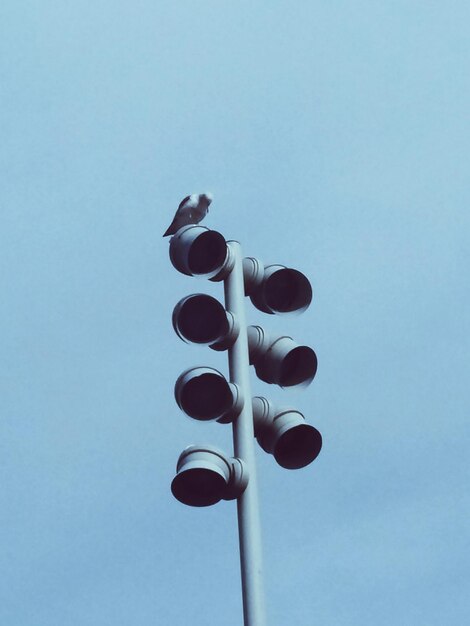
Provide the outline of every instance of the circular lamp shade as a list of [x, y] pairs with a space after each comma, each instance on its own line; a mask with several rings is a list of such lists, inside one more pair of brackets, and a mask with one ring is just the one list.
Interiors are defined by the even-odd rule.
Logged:
[[304, 467], [312, 462], [318, 455], [322, 446], [322, 438], [320, 432], [310, 424], [302, 423], [295, 426], [291, 426], [279, 433], [274, 445], [273, 454], [278, 464], [287, 469], [298, 469]]
[[195, 367], [187, 370], [180, 375], [175, 384], [175, 398], [179, 407], [188, 415], [193, 418], [202, 421], [219, 420], [224, 422], [229, 421], [239, 414], [243, 403], [239, 388], [234, 384], [227, 381], [223, 375], [214, 368], [206, 367]]
[[229, 330], [229, 323], [226, 310], [218, 300], [206, 294], [193, 294], [182, 299], [176, 306], [173, 312], [173, 327], [180, 338], [188, 342], [209, 345], [219, 340], [227, 334]]
[[196, 507], [201, 507], [213, 505], [223, 499], [229, 482], [231, 473], [229, 460], [217, 448], [210, 446], [190, 446], [180, 455], [177, 466], [177, 473], [171, 484], [171, 490], [175, 498], [184, 504]]
[[205, 445], [192, 445], [185, 449], [180, 456], [177, 465], [177, 473], [171, 484], [171, 490], [176, 499], [186, 505], [200, 507], [213, 505], [223, 499], [230, 500], [238, 498], [245, 489], [248, 483], [249, 477], [246, 466], [242, 460], [237, 458], [228, 458], [217, 447]]
[[289, 337], [283, 336], [275, 338], [271, 337], [260, 326], [249, 326], [248, 331], [250, 361], [254, 366], [258, 377], [265, 382], [279, 385], [283, 387], [290, 387], [304, 384], [308, 385], [313, 379], [317, 370], [317, 358], [313, 349], [307, 346], [300, 346]]
[[296, 312], [300, 313], [307, 309], [312, 300], [313, 294], [311, 284], [304, 274], [294, 269], [287, 268], [280, 265], [272, 265], [265, 268], [263, 281], [259, 286], [255, 288], [251, 294], [251, 300], [255, 307], [264, 312], [271, 314], [284, 314]]
[[227, 245], [223, 236], [218, 232], [199, 225], [188, 225], [178, 230], [170, 242], [170, 259], [174, 267], [183, 274], [211, 278], [219, 273], [224, 264], [227, 254]]
[[305, 418], [299, 411], [289, 408], [280, 409], [275, 407], [266, 398], [253, 397], [253, 410], [255, 433], [258, 442], [266, 452], [273, 454], [278, 464], [287, 469], [299, 469], [311, 463], [318, 455], [322, 446], [322, 437], [318, 430], [305, 422]]
[[283, 358], [279, 368], [274, 368], [277, 372], [277, 381], [280, 386], [285, 387], [289, 387], [304, 384], [309, 384], [313, 379], [317, 370], [317, 358], [313, 349], [307, 346], [295, 346], [287, 352]]

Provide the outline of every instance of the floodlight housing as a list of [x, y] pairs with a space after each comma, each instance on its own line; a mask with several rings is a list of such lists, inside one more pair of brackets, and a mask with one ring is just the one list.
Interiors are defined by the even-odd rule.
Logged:
[[264, 267], [261, 261], [252, 257], [248, 257], [243, 260], [243, 267], [245, 290], [245, 294], [249, 296], [254, 306], [263, 312], [270, 314], [300, 313], [306, 310], [312, 301], [313, 293], [310, 282], [305, 275], [297, 270], [280, 265], [271, 265]]
[[227, 245], [224, 237], [219, 233], [204, 226], [191, 224], [180, 228], [171, 239], [169, 249], [170, 259], [174, 267], [183, 274], [211, 278], [219, 273], [224, 265], [227, 255]]
[[177, 472], [171, 484], [171, 490], [175, 498], [184, 504], [196, 507], [201, 507], [213, 505], [223, 499], [228, 500], [236, 499], [245, 489], [248, 483], [248, 474], [246, 466], [241, 459], [228, 457], [216, 447], [207, 445], [193, 445], [186, 448], [181, 454], [177, 463]]
[[234, 383], [229, 382], [218, 370], [210, 367], [199, 366], [185, 370], [178, 378], [175, 385], [175, 399], [181, 410], [189, 416], [200, 421], [218, 421], [222, 423], [228, 423], [234, 420], [241, 412], [243, 405], [243, 398], [240, 388]]
[[217, 350], [223, 350], [230, 347], [238, 336], [239, 328], [232, 313], [226, 310], [218, 300], [206, 294], [199, 293], [190, 295], [179, 301], [174, 310], [172, 318], [174, 330], [184, 342], [208, 345]]
[[290, 387], [300, 385], [308, 385], [313, 379], [317, 370], [317, 358], [313, 349], [307, 346], [298, 345], [290, 336], [272, 336], [259, 326], [248, 326], [248, 336], [250, 363], [254, 365], [257, 376], [266, 383], [277, 384], [282, 387]]
[[305, 422], [305, 418], [301, 412], [292, 408], [276, 408], [268, 399], [261, 397], [253, 397], [253, 413], [255, 433], [258, 442], [263, 449], [274, 456], [278, 464], [287, 469], [297, 469], [307, 466], [318, 456], [322, 446], [322, 437], [318, 430]]

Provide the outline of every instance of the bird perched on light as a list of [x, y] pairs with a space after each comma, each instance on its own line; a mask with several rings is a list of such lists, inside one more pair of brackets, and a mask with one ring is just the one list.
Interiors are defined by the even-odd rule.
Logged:
[[208, 211], [208, 208], [212, 201], [212, 194], [208, 193], [204, 193], [202, 194], [192, 194], [184, 198], [181, 202], [176, 212], [173, 220], [163, 236], [173, 235], [182, 227], [189, 224], [197, 224], [205, 217]]

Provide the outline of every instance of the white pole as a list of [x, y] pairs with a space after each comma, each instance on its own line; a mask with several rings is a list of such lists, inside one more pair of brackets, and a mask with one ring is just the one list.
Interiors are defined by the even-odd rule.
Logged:
[[262, 573], [261, 537], [257, 482], [256, 475], [254, 434], [251, 390], [249, 375], [249, 359], [247, 330], [244, 301], [243, 259], [240, 244], [232, 241], [227, 243], [235, 259], [234, 267], [224, 282], [225, 300], [226, 309], [233, 313], [240, 325], [239, 336], [229, 351], [229, 362], [230, 380], [240, 386], [244, 399], [244, 408], [233, 424], [234, 452], [235, 456], [242, 459], [247, 465], [249, 473], [249, 480], [247, 488], [237, 500], [244, 621], [244, 626], [262, 626], [266, 625]]

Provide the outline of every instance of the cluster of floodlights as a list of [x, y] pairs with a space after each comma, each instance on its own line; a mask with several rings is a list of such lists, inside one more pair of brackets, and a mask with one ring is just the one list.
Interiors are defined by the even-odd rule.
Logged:
[[[212, 367], [198, 366], [185, 370], [176, 381], [175, 390], [176, 402], [182, 411], [196, 420], [217, 422], [227, 424], [236, 420], [246, 402], [252, 403], [255, 436], [262, 449], [273, 455], [280, 466], [289, 469], [301, 468], [312, 462], [320, 452], [322, 441], [320, 432], [306, 422], [302, 413], [291, 407], [278, 408], [264, 397], [245, 398], [238, 385], [227, 380], [222, 373]], [[185, 449], [179, 457], [176, 474], [171, 485], [173, 495], [182, 503], [192, 506], [209, 506], [221, 500], [235, 499], [245, 490], [249, 478], [247, 469], [242, 459], [229, 457], [213, 446], [193, 446]], [[310, 383], [316, 374], [317, 358], [313, 349], [296, 343], [291, 337], [270, 335], [261, 326], [249, 326], [247, 330], [250, 365], [254, 366], [257, 376], [264, 382], [289, 387]], [[244, 291], [256, 308], [269, 314], [278, 314], [304, 311], [312, 301], [312, 288], [307, 278], [299, 271], [279, 265], [264, 266], [257, 258], [244, 258], [243, 263]], [[213, 297], [202, 293], [196, 293], [183, 298], [173, 310], [173, 326], [178, 336], [185, 342], [205, 345], [217, 351], [229, 350], [238, 337], [240, 326], [236, 316]], [[177, 231], [170, 241], [170, 259], [176, 269], [186, 275], [204, 277], [214, 281], [224, 281], [235, 265], [230, 245], [221, 234], [200, 225], [188, 225]]]

